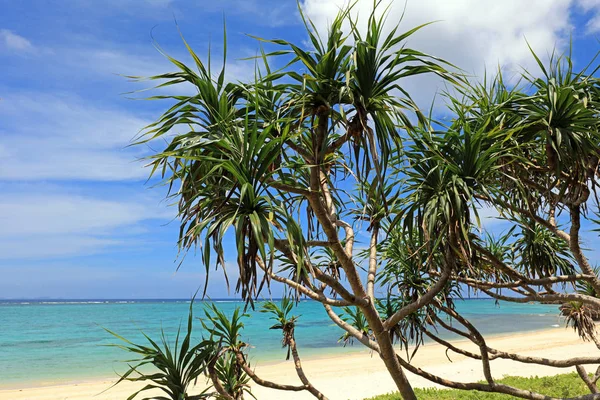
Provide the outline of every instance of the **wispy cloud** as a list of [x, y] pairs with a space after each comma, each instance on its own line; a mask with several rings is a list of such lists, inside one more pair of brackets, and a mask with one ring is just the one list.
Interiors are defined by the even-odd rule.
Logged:
[[146, 197], [125, 198], [120, 200], [103, 198], [99, 195], [70, 195], [59, 191], [65, 191], [63, 187], [41, 190], [32, 185], [26, 189], [4, 194], [0, 201], [0, 259], [21, 259], [54, 257], [93, 254], [113, 246], [125, 246], [134, 247], [138, 236], [145, 232], [144, 223], [155, 221], [157, 226], [172, 218], [173, 212], [155, 198]]
[[0, 29], [0, 51], [2, 48], [13, 51], [26, 52], [33, 50], [33, 45], [29, 40], [24, 37], [17, 34], [10, 30], [4, 29]]
[[[252, 22], [253, 25], [273, 27], [290, 26], [298, 25], [300, 21], [295, 1], [263, 0], [222, 0], [217, 2], [213, 2], [199, 3], [203, 9], [213, 11], [222, 11], [226, 17], [234, 15], [241, 17]], [[257, 32], [245, 32], [254, 34]]]
[[596, 0], [577, 0], [578, 4], [583, 10], [585, 12], [592, 15], [585, 26], [587, 34], [594, 34], [600, 32], [600, 1]]
[[[506, 229], [510, 228], [511, 222], [501, 217], [500, 214], [496, 208], [492, 206], [486, 204], [478, 207], [477, 211], [481, 225], [481, 228], [490, 233], [497, 233], [501, 232]], [[473, 214], [472, 219], [475, 223], [475, 218]]]
[[148, 121], [124, 110], [87, 105], [85, 100], [73, 95], [62, 95], [39, 92], [22, 92], [5, 95], [0, 103], [0, 117], [3, 122], [0, 132], [0, 180], [54, 180], [77, 179], [108, 181], [144, 178], [147, 173], [139, 162], [135, 162], [136, 158], [142, 155], [141, 149], [125, 149], [137, 133]]

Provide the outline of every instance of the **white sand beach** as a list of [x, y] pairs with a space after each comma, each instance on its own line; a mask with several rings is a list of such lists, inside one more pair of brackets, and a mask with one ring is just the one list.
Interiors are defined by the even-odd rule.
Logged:
[[[379, 358], [366, 352], [340, 356], [303, 359], [303, 367], [311, 382], [332, 400], [361, 400], [367, 397], [394, 391], [394, 385]], [[578, 356], [588, 356], [598, 352], [594, 344], [581, 341], [573, 331], [562, 327], [549, 330], [494, 337], [487, 340], [490, 346], [500, 350], [555, 359]], [[106, 379], [99, 379], [82, 382], [64, 383], [48, 386], [34, 386], [11, 389], [0, 390], [0, 400], [124, 400], [141, 385], [126, 382], [103, 393], [116, 379], [110, 377]], [[451, 363], [447, 358], [443, 346], [428, 343], [421, 348], [413, 361], [415, 365], [446, 378], [465, 382], [483, 379], [481, 363], [450, 352]], [[497, 377], [505, 375], [534, 376], [545, 376], [575, 371], [574, 367], [558, 369], [497, 359], [491, 362], [492, 373]], [[299, 384], [292, 361], [255, 365], [257, 374], [265, 379], [281, 383]], [[253, 385], [252, 390], [258, 400], [297, 400], [314, 398], [310, 394], [275, 391]], [[430, 387], [436, 386], [422, 378], [408, 374], [414, 387]], [[456, 341], [452, 343], [475, 350], [471, 344], [464, 341]]]

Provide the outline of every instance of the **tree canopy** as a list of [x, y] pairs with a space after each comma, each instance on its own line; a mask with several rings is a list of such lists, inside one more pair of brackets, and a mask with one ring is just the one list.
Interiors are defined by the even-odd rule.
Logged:
[[[496, 383], [489, 362], [496, 358], [560, 367], [575, 366], [594, 395], [599, 374], [590, 380], [583, 366], [600, 363], [600, 356], [552, 360], [524, 357], [488, 347], [479, 330], [455, 310], [453, 300], [473, 290], [504, 301], [564, 303], [563, 312], [583, 339], [597, 340], [591, 314], [600, 307], [600, 279], [582, 247], [582, 225], [595, 225], [600, 148], [600, 82], [594, 60], [585, 68], [575, 71], [570, 54], [553, 54], [546, 63], [531, 51], [542, 73], [523, 71], [520, 81], [505, 80], [501, 72], [480, 82], [470, 78], [450, 63], [409, 47], [408, 38], [426, 25], [402, 31], [400, 25], [386, 25], [385, 10], [375, 7], [363, 30], [349, 7], [338, 14], [323, 37], [303, 14], [309, 44], [257, 38], [261, 44], [253, 82], [226, 82], [226, 56], [216, 72], [183, 40], [195, 64], [191, 67], [165, 54], [178, 71], [150, 77], [163, 88], [184, 83], [196, 88], [194, 95], [154, 96], [172, 101], [170, 107], [143, 132], [138, 144], [164, 138], [166, 145], [150, 157], [151, 173], [164, 179], [170, 197], [177, 201], [180, 225], [179, 244], [183, 252], [199, 246], [209, 285], [215, 267], [227, 273], [225, 239], [233, 236], [239, 277], [234, 288], [250, 305], [275, 281], [284, 285], [290, 298], [307, 297], [322, 303], [325, 311], [343, 331], [343, 340], [361, 342], [380, 356], [404, 399], [415, 399], [405, 369], [447, 387], [503, 393], [530, 399], [548, 399], [541, 394]], [[426, 335], [452, 351], [481, 360], [486, 383], [461, 383], [445, 379], [410, 365], [410, 357]], [[405, 79], [423, 74], [436, 75], [446, 86], [447, 119], [438, 122], [431, 112], [423, 112], [405, 89]], [[511, 227], [504, 234], [488, 231], [477, 214], [483, 209], [493, 209]], [[471, 340], [480, 351], [476, 354], [457, 347], [439, 337], [438, 330], [449, 330]], [[276, 326], [284, 331], [284, 345], [291, 346], [294, 318], [288, 318], [287, 302]], [[406, 356], [395, 353], [396, 342], [407, 349]]]

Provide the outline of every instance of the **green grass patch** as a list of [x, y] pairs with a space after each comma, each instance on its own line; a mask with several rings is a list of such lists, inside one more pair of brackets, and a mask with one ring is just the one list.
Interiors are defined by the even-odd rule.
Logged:
[[[501, 383], [522, 389], [534, 391], [549, 396], [561, 398], [578, 396], [590, 393], [586, 386], [575, 372], [569, 374], [565, 374], [547, 377], [534, 377], [530, 378], [516, 377], [507, 377], [497, 381]], [[473, 391], [466, 391], [450, 389], [415, 389], [416, 397], [420, 400], [499, 400], [518, 399], [510, 395]], [[396, 393], [392, 393], [374, 397], [366, 400], [399, 400], [402, 398]]]

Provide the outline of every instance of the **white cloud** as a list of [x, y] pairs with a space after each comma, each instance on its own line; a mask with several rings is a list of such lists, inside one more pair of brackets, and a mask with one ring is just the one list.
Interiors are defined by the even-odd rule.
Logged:
[[591, 34], [600, 32], [600, 0], [577, 0], [578, 4], [582, 8], [584, 12], [593, 14], [589, 20], [586, 25], [586, 31]]
[[[409, 38], [407, 46], [446, 59], [469, 73], [481, 76], [485, 68], [494, 69], [499, 65], [513, 73], [519, 72], [522, 66], [535, 73], [538, 68], [527, 46], [526, 39], [535, 51], [544, 56], [555, 47], [562, 48], [567, 44], [572, 28], [571, 13], [575, 0], [507, 0], [503, 1], [489, 0], [482, 1], [468, 0], [407, 0], [405, 18], [400, 24], [400, 31], [405, 31], [424, 23], [439, 21], [424, 28]], [[349, 2], [343, 0], [304, 0], [303, 7], [321, 31], [342, 7]], [[435, 77], [406, 79], [404, 85], [422, 106], [430, 103], [435, 92], [445, 89]], [[373, 4], [372, 0], [361, 0], [354, 6], [354, 13], [359, 15], [359, 26], [364, 27]], [[387, 19], [389, 29], [400, 19], [405, 5], [405, 1], [394, 1]]]
[[145, 203], [114, 201], [82, 196], [72, 196], [57, 194], [41, 193], [14, 194], [4, 195], [0, 200], [0, 237], [35, 235], [77, 234], [91, 232], [99, 234], [105, 233], [117, 228], [134, 224], [153, 214]]
[[0, 133], [0, 179], [13, 180], [77, 179], [108, 181], [145, 178], [148, 173], [136, 159], [143, 154], [141, 148], [125, 149], [131, 140], [148, 121], [124, 111], [87, 105], [84, 100], [76, 97], [30, 92], [31, 93], [9, 94], [0, 101], [0, 118], [4, 121]]
[[[138, 90], [145, 91], [130, 94], [131, 97], [140, 98], [152, 95], [182, 95], [191, 96], [197, 94], [196, 87], [187, 82], [146, 91], [165, 81], [143, 80], [139, 82], [133, 82], [124, 76], [134, 76], [143, 78], [171, 72], [178, 72], [179, 68], [158, 52], [149, 47], [148, 51], [138, 52], [107, 47], [102, 49], [74, 48], [59, 48], [53, 49], [56, 64], [62, 68], [77, 70], [77, 78], [88, 77], [119, 83], [124, 91], [131, 92]], [[244, 48], [238, 48], [235, 55], [229, 54], [226, 67], [226, 81], [236, 82], [241, 81], [247, 82], [255, 80], [255, 61], [246, 59], [257, 55], [257, 51]], [[163, 49], [168, 55], [191, 67], [196, 72], [194, 61], [185, 48], [183, 42], [177, 42], [176, 46]], [[212, 57], [213, 61], [212, 70], [215, 80], [220, 71], [221, 63], [214, 60], [222, 60], [222, 54], [219, 49], [212, 49]], [[207, 62], [206, 50], [202, 46], [195, 48], [191, 45], [203, 62]]]
[[[117, 75], [122, 75], [147, 77], [177, 70], [177, 68], [164, 57], [149, 46], [149, 51], [142, 54], [129, 51], [112, 48], [96, 49], [92, 50], [88, 49], [78, 49], [68, 48], [58, 49], [58, 53], [64, 57], [65, 63], [69, 68], [78, 68], [85, 67], [85, 73], [90, 73], [103, 78], [117, 78], [125, 82], [125, 78]], [[169, 54], [177, 59], [178, 55]], [[186, 85], [178, 85], [179, 88]], [[158, 84], [155, 81], [150, 83]]]
[[[154, 198], [139, 195], [133, 199], [115, 200], [107, 200], [97, 196], [60, 194], [57, 190], [48, 189], [44, 190], [31, 187], [6, 194], [0, 199], [0, 259], [18, 259], [93, 254], [106, 248], [128, 244], [130, 247], [138, 235], [145, 232], [141, 224], [150, 220], [163, 221], [171, 218], [173, 212]], [[113, 192], [111, 197], [121, 197], [123, 193]]]
[[[487, 204], [479, 204], [477, 207], [477, 214], [478, 214], [482, 229], [491, 233], [497, 233], [502, 231], [506, 229], [511, 226], [511, 223], [500, 216], [500, 214], [496, 208]], [[473, 213], [472, 218], [473, 223], [476, 223], [475, 215]]]
[[9, 30], [5, 29], [0, 29], [0, 49], [3, 47], [10, 50], [21, 51], [29, 51], [33, 49], [33, 46], [29, 40]]
[[600, 15], [597, 15], [590, 19], [586, 25], [588, 33], [595, 33], [600, 32]]
[[268, 0], [219, 0], [221, 1], [198, 3], [205, 12], [214, 12], [223, 11], [226, 18], [231, 15], [236, 15], [250, 21], [256, 25], [274, 27], [288, 26], [299, 23], [297, 7], [295, 1]]
[[109, 247], [113, 247], [122, 243], [121, 241], [105, 238], [99, 238], [87, 236], [76, 236], [62, 235], [45, 237], [41, 236], [34, 236], [26, 238], [16, 237], [3, 238], [0, 244], [0, 260], [17, 260], [42, 258], [45, 259], [49, 258], [96, 254]]
[[600, 0], [578, 0], [579, 5], [586, 10], [588, 10], [592, 8], [600, 6]]

